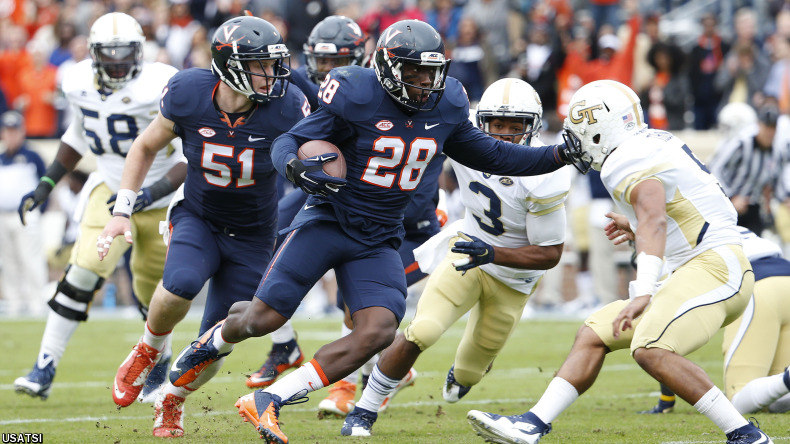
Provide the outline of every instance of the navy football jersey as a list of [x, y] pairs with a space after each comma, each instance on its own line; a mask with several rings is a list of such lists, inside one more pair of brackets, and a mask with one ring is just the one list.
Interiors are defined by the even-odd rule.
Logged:
[[412, 194], [411, 200], [407, 205], [404, 211], [403, 225], [405, 230], [405, 235], [408, 237], [423, 235], [431, 236], [436, 233], [441, 229], [438, 218], [436, 214], [436, 208], [438, 201], [438, 192], [439, 186], [438, 181], [442, 171], [443, 163], [445, 156], [441, 154], [428, 165], [420, 183]]
[[184, 154], [188, 161], [188, 169], [184, 187], [185, 198], [181, 204], [191, 211], [218, 226], [236, 229], [252, 229], [276, 226], [277, 204], [276, 173], [271, 161], [270, 148], [273, 141], [309, 113], [309, 104], [300, 90], [290, 84], [284, 97], [272, 100], [266, 104], [255, 104], [252, 112], [231, 115], [218, 111], [212, 100], [220, 81], [212, 72], [206, 69], [193, 68], [178, 72], [171, 78], [161, 100], [160, 108], [162, 115], [175, 123], [174, 132], [182, 139]]
[[[344, 156], [347, 167], [347, 185], [326, 197], [311, 196], [307, 204], [331, 203], [333, 216], [348, 234], [358, 240], [372, 245], [403, 237], [402, 221], [405, 208], [432, 160], [443, 152], [460, 163], [485, 172], [502, 175], [536, 175], [553, 171], [563, 166], [556, 147], [527, 148], [487, 136], [469, 121], [469, 103], [460, 81], [447, 77], [445, 93], [434, 110], [407, 114], [389, 97], [379, 83], [373, 69], [353, 66], [332, 69], [321, 85], [318, 96], [321, 107], [274, 142], [272, 153], [275, 166], [283, 175], [288, 161], [295, 157], [298, 147], [310, 140], [326, 140], [338, 146]], [[294, 228], [303, 219], [297, 216]], [[327, 217], [323, 212], [314, 217]]]
[[306, 67], [304, 64], [303, 66], [291, 71], [290, 82], [298, 87], [306, 96], [312, 111], [316, 110], [319, 106], [318, 99], [319, 86], [310, 80], [307, 74]]

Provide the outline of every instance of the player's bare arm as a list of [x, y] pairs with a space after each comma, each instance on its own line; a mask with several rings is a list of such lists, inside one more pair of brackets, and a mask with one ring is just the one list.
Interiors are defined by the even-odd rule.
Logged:
[[665, 190], [660, 181], [656, 179], [648, 179], [637, 185], [631, 193], [632, 202], [638, 222], [638, 227], [634, 234], [637, 252], [637, 279], [630, 284], [629, 291], [632, 300], [613, 321], [613, 331], [615, 337], [619, 337], [620, 332], [632, 328], [632, 321], [641, 314], [647, 306], [654, 291], [655, 283], [660, 273], [665, 249], [667, 224], [666, 219]]
[[[108, 223], [97, 241], [97, 250], [100, 260], [105, 257], [114, 238], [123, 234], [128, 243], [132, 244], [130, 216], [139, 189], [156, 156], [157, 152], [166, 147], [176, 136], [173, 130], [175, 124], [160, 113], [133, 143], [126, 158], [116, 205], [113, 213], [114, 217]], [[179, 174], [172, 170], [168, 173]]]
[[495, 254], [493, 264], [517, 268], [536, 270], [547, 270], [552, 268], [559, 263], [562, 253], [564, 244], [558, 244], [545, 246], [530, 245], [518, 248], [494, 247]]

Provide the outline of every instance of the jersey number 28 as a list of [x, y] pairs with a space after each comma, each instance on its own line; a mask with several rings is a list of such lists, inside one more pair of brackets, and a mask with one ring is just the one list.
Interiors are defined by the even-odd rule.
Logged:
[[[437, 151], [437, 144], [434, 138], [415, 138], [409, 146], [408, 154], [404, 156], [406, 145], [403, 139], [399, 137], [381, 136], [374, 141], [372, 150], [385, 155], [370, 158], [361, 178], [361, 181], [384, 188], [393, 188], [397, 175], [399, 188], [406, 191], [414, 190], [420, 182], [425, 169]], [[400, 172], [396, 172], [398, 167], [401, 167]]]

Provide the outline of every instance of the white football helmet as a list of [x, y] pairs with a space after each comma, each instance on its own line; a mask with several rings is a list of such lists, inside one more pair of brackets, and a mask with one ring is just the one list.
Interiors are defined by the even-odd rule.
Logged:
[[524, 132], [520, 134], [522, 136], [521, 143], [525, 145], [529, 145], [531, 138], [538, 133], [542, 125], [542, 102], [533, 87], [523, 80], [515, 78], [505, 78], [495, 82], [486, 89], [481, 98], [476, 111], [477, 126], [485, 133], [492, 136], [505, 135], [492, 132], [489, 127], [490, 119], [503, 117], [508, 118], [522, 118], [524, 123]]
[[137, 21], [129, 15], [118, 12], [112, 12], [99, 17], [94, 23], [90, 30], [88, 41], [90, 55], [93, 61], [93, 69], [100, 86], [114, 90], [120, 89], [129, 81], [136, 77], [142, 69], [143, 45], [145, 38], [141, 27]]
[[718, 122], [718, 127], [723, 133], [724, 140], [728, 140], [737, 137], [738, 133], [744, 128], [748, 126], [757, 124], [758, 118], [756, 111], [749, 104], [739, 102], [726, 104], [720, 111], [717, 118]]
[[624, 84], [611, 80], [598, 80], [583, 86], [575, 92], [570, 101], [569, 113], [564, 122], [563, 136], [567, 145], [575, 167], [585, 174], [590, 167], [599, 171], [608, 155], [624, 141], [642, 129], [647, 127], [639, 98], [636, 93]]

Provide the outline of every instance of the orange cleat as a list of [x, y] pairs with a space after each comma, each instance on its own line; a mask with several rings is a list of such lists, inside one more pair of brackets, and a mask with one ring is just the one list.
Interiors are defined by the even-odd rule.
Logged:
[[124, 407], [128, 406], [134, 402], [143, 388], [148, 375], [155, 365], [161, 356], [161, 352], [147, 344], [143, 343], [141, 338], [139, 342], [134, 346], [131, 352], [119, 368], [114, 378], [113, 397], [114, 402], [119, 406]]
[[172, 394], [162, 395], [157, 399], [155, 405], [155, 414], [153, 432], [154, 436], [166, 438], [180, 437], [184, 435], [183, 424], [183, 406], [185, 399]]
[[329, 395], [319, 403], [318, 407], [319, 411], [333, 414], [339, 416], [345, 416], [354, 408], [355, 404], [356, 384], [350, 383], [341, 379], [329, 388]]
[[245, 422], [250, 422], [258, 431], [261, 438], [265, 440], [267, 444], [288, 444], [288, 437], [283, 433], [279, 427], [279, 410], [282, 403], [279, 397], [263, 391], [259, 390], [239, 398], [235, 405], [239, 410], [239, 414], [244, 418]]

